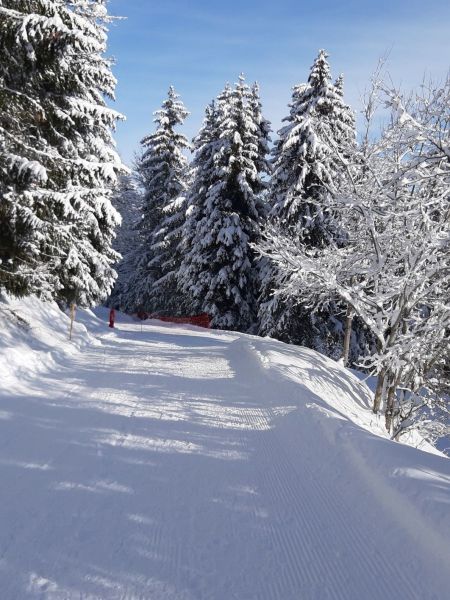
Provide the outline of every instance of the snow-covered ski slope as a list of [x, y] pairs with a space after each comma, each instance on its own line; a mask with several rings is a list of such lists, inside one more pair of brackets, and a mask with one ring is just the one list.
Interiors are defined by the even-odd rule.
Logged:
[[[0, 310], [2, 375], [0, 405], [0, 600], [54, 599], [243, 600], [444, 600], [450, 596], [450, 460], [387, 440], [370, 413], [368, 390], [352, 374], [312, 351], [250, 336], [151, 323], [142, 326], [123, 319], [113, 332], [89, 314], [82, 316], [92, 337], [78, 324], [73, 345], [66, 341], [67, 321], [55, 307], [23, 302]], [[28, 324], [5, 312], [13, 309], [29, 320]]]

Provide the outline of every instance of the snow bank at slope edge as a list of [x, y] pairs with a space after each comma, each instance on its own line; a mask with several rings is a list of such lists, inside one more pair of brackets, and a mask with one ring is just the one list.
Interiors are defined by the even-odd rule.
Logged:
[[[262, 343], [256, 338], [251, 345], [258, 356], [261, 364], [271, 377], [287, 380], [295, 383], [301, 388], [306, 389], [323, 402], [312, 402], [308, 407], [336, 418], [346, 419], [378, 436], [387, 439], [391, 439], [384, 426], [384, 419], [379, 415], [374, 415], [372, 411], [373, 392], [360, 375], [344, 367], [337, 362], [313, 350], [303, 347], [284, 344], [266, 337]], [[423, 438], [416, 430], [401, 438], [401, 443], [410, 446], [441, 456], [447, 456]]]
[[[0, 298], [0, 340], [1, 388], [1, 392], [21, 390], [38, 374], [53, 368], [67, 356], [75, 353], [87, 345], [101, 343], [89, 333], [85, 325], [74, 321], [72, 341], [69, 341], [69, 317], [61, 311], [55, 302], [44, 302], [35, 297], [30, 297], [18, 299], [2, 294]], [[95, 320], [94, 315], [88, 311], [83, 311], [88, 316]]]

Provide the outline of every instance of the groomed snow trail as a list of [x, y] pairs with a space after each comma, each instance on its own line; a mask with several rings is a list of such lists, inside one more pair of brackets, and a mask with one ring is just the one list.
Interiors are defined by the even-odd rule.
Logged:
[[358, 381], [331, 361], [309, 351], [243, 335], [131, 323], [103, 336], [102, 345], [88, 347], [67, 360], [66, 364], [32, 383], [34, 395], [19, 393], [0, 402], [0, 596], [2, 600], [50, 599], [247, 600], [444, 600], [450, 588], [449, 506], [450, 461], [393, 443], [354, 424], [336, 408], [341, 404], [368, 415]]

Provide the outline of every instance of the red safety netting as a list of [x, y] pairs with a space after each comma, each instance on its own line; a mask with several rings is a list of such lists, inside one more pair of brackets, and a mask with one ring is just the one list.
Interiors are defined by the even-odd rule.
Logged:
[[210, 329], [211, 325], [211, 319], [209, 315], [205, 313], [199, 315], [183, 317], [161, 316], [140, 311], [136, 315], [139, 319], [143, 320], [150, 319], [156, 319], [165, 322], [179, 324], [188, 324]]

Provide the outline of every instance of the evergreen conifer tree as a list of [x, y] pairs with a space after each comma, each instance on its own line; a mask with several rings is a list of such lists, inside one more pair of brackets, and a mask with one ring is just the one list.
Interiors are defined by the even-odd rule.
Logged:
[[160, 109], [155, 114], [156, 131], [142, 139], [143, 152], [138, 168], [144, 188], [143, 211], [140, 233], [142, 240], [137, 250], [136, 264], [137, 268], [130, 282], [127, 304], [128, 310], [144, 309], [151, 312], [171, 313], [180, 309], [180, 300], [177, 279], [177, 274], [181, 258], [177, 250], [180, 240], [185, 211], [185, 194], [189, 177], [189, 163], [183, 152], [191, 147], [184, 135], [177, 132], [175, 128], [181, 125], [189, 114], [173, 88], [170, 87], [167, 98]]
[[[317, 248], [345, 237], [334, 216], [327, 209], [326, 196], [338, 190], [343, 176], [342, 164], [336, 156], [345, 158], [355, 148], [355, 126], [353, 113], [343, 100], [343, 81], [341, 76], [333, 86], [326, 54], [322, 49], [312, 67], [307, 83], [294, 87], [289, 116], [283, 120], [287, 123], [279, 132], [279, 137], [273, 151], [274, 170], [272, 179], [270, 220], [277, 220], [282, 231], [294, 231], [299, 243], [308, 248]], [[261, 303], [259, 313], [259, 330], [261, 334], [270, 335], [291, 343], [301, 343], [329, 353], [335, 337], [342, 333], [342, 322], [332, 310], [327, 314], [311, 316], [299, 297], [290, 298], [276, 294], [277, 283], [282, 275], [268, 259], [263, 259], [261, 273]]]
[[189, 241], [181, 273], [181, 278], [193, 310], [208, 312], [212, 317], [214, 327], [246, 331], [253, 324], [256, 314], [257, 275], [255, 253], [251, 245], [258, 239], [260, 230], [260, 219], [264, 212], [261, 196], [266, 187], [264, 176], [270, 171], [266, 157], [268, 134], [268, 122], [262, 119], [257, 88], [250, 89], [241, 76], [234, 89], [227, 85], [215, 104], [208, 107], [204, 126], [196, 142], [197, 151], [194, 161], [194, 179], [188, 202], [188, 218], [185, 239]]
[[111, 133], [120, 115], [106, 106], [105, 97], [114, 98], [115, 80], [111, 72], [111, 63], [103, 57], [107, 39], [106, 25], [108, 21], [105, 1], [61, 0], [0, 0], [0, 286], [16, 294], [40, 293], [63, 301], [89, 305], [99, 301], [110, 291], [115, 275], [112, 265], [118, 259], [111, 247], [115, 227], [120, 219], [110, 203], [110, 194], [122, 165], [115, 149]]
[[183, 289], [188, 291], [185, 295], [187, 304], [186, 308], [189, 313], [193, 314], [202, 310], [202, 304], [201, 299], [194, 295], [191, 290], [191, 285], [197, 273], [197, 266], [192, 255], [188, 257], [195, 243], [198, 243], [197, 234], [197, 228], [205, 215], [204, 205], [203, 201], [207, 191], [215, 180], [215, 165], [214, 160], [220, 144], [219, 115], [218, 102], [212, 101], [206, 108], [204, 122], [198, 134], [193, 141], [194, 156], [191, 165], [191, 172], [192, 180], [187, 194], [186, 207], [186, 218], [179, 247], [179, 251], [185, 256], [178, 274], [178, 279]]
[[[251, 88], [249, 99], [250, 108], [253, 114], [253, 120], [257, 128], [256, 130], [258, 150], [255, 159], [255, 165], [258, 173], [267, 180], [271, 173], [271, 165], [267, 158], [270, 154], [271, 130], [271, 123], [263, 116], [259, 85], [255, 82]], [[263, 196], [267, 195], [269, 185], [262, 185]]]
[[135, 270], [136, 251], [140, 243], [140, 223], [142, 216], [142, 195], [135, 177], [131, 175], [125, 175], [120, 178], [120, 184], [112, 199], [115, 208], [121, 216], [121, 225], [117, 232], [113, 247], [122, 257], [115, 267], [118, 275], [108, 303], [111, 306], [126, 310], [126, 304], [129, 293], [129, 282]]

